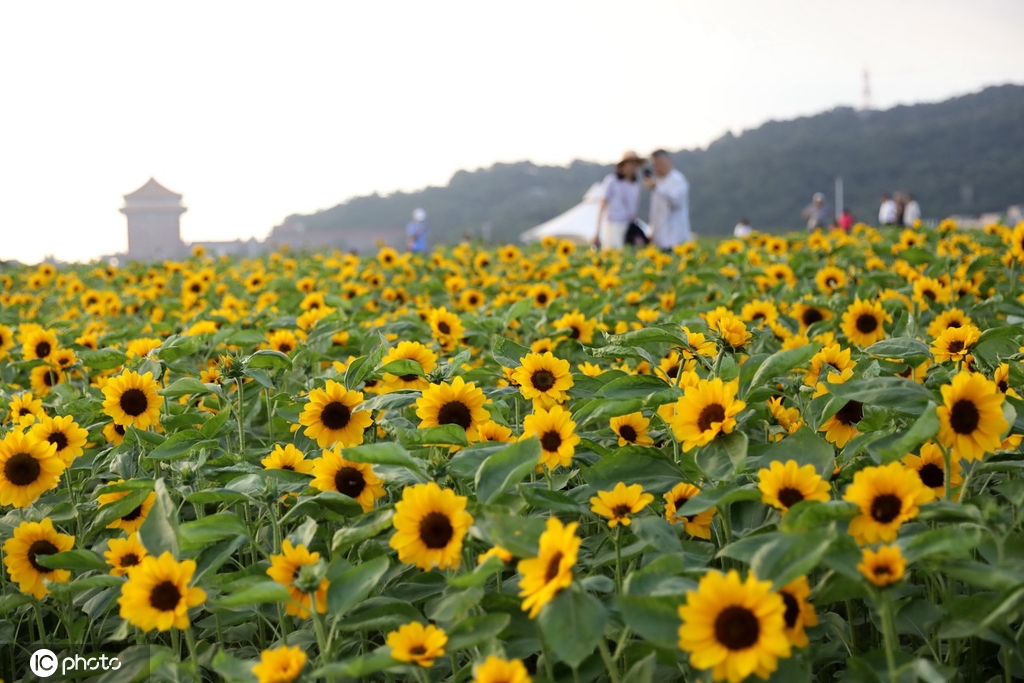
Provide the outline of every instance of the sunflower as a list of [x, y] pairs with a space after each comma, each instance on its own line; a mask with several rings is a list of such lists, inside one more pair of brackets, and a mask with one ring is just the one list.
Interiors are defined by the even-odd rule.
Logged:
[[814, 324], [832, 318], [832, 312], [827, 309], [807, 304], [801, 302], [794, 305], [792, 311], [792, 317], [798, 321], [802, 332], [806, 332], [809, 327]]
[[549, 285], [545, 283], [539, 283], [530, 287], [527, 292], [527, 296], [533, 300], [535, 307], [541, 308], [545, 307], [553, 300], [557, 297], [557, 291]]
[[41, 329], [30, 330], [23, 338], [22, 356], [26, 360], [48, 360], [59, 347], [58, 341], [54, 331]]
[[928, 335], [934, 338], [939, 337], [945, 329], [962, 327], [973, 324], [971, 319], [965, 312], [958, 308], [950, 308], [943, 311], [937, 315], [928, 326], [927, 331]]
[[986, 453], [998, 450], [1002, 441], [1002, 434], [1008, 430], [1009, 425], [1002, 412], [1002, 405], [1005, 398], [994, 382], [977, 373], [962, 372], [953, 377], [952, 383], [941, 387], [943, 402], [936, 410], [940, 422], [938, 437], [940, 443], [951, 450], [954, 458], [971, 461], [983, 458]]
[[362, 392], [348, 390], [341, 384], [333, 380], [328, 380], [324, 388], [311, 391], [299, 419], [299, 423], [305, 427], [304, 434], [310, 438], [315, 439], [321, 448], [329, 448], [337, 443], [344, 447], [356, 446], [364, 442], [364, 430], [372, 424], [373, 418], [370, 411], [360, 410], [363, 400]]
[[13, 530], [13, 535], [3, 545], [4, 564], [12, 581], [17, 583], [21, 592], [31, 595], [40, 600], [50, 593], [43, 580], [53, 583], [64, 583], [69, 581], [71, 577], [70, 571], [61, 569], [50, 569], [37, 563], [38, 558], [70, 550], [73, 548], [75, 538], [56, 531], [50, 518], [44, 518], [41, 523], [23, 522]]
[[104, 426], [103, 431], [104, 437], [106, 438], [107, 442], [115, 446], [120, 445], [123, 441], [125, 433], [125, 426], [112, 422]]
[[300, 344], [299, 340], [294, 333], [288, 330], [275, 330], [267, 335], [266, 347], [285, 354], [289, 354], [297, 348]]
[[1010, 385], [1010, 368], [1009, 363], [1002, 363], [994, 370], [993, 379], [1000, 393], [1015, 398], [1020, 398], [1019, 394]]
[[35, 439], [56, 445], [55, 455], [61, 459], [66, 466], [70, 466], [73, 460], [84, 452], [84, 447], [87, 442], [88, 431], [79, 427], [72, 416], [67, 416], [51, 418], [45, 415], [30, 429], [30, 435]]
[[24, 427], [32, 424], [46, 415], [41, 399], [36, 397], [32, 392], [26, 392], [13, 397], [8, 406], [8, 418], [16, 425]]
[[790, 656], [791, 646], [786, 634], [785, 603], [781, 594], [771, 591], [771, 581], [759, 581], [752, 574], [743, 582], [735, 569], [725, 575], [715, 570], [705, 574], [695, 590], [688, 591], [686, 604], [677, 609], [682, 622], [679, 628], [679, 648], [690, 653], [690, 664], [696, 669], [711, 669], [714, 680], [738, 683], [754, 673], [765, 679], [777, 668], [777, 659]]
[[859, 505], [860, 514], [849, 523], [849, 532], [860, 545], [882, 541], [889, 542], [894, 540], [901, 525], [917, 516], [920, 505], [932, 498], [934, 494], [923, 485], [917, 473], [897, 461], [887, 465], [867, 467], [857, 472], [842, 499]]
[[857, 298], [846, 310], [842, 316], [841, 329], [852, 344], [863, 347], [869, 346], [885, 337], [884, 323], [891, 322], [891, 317], [884, 309], [879, 301], [867, 301]]
[[676, 514], [689, 500], [701, 492], [699, 488], [686, 482], [679, 482], [671, 490], [663, 495], [666, 504], [665, 513], [667, 521], [673, 524], [682, 523], [684, 529], [689, 535], [707, 540], [711, 539], [711, 524], [717, 509], [713, 507], [693, 515], [683, 516]]
[[[864, 407], [861, 402], [854, 400], [849, 400], [833, 415], [819, 426], [819, 431], [824, 431], [826, 440], [840, 448], [844, 447], [859, 431], [857, 426], [864, 417]], [[823, 389], [825, 385], [819, 384], [819, 390]]]
[[[782, 427], [787, 434], [792, 434], [798, 430], [803, 424], [799, 409], [795, 407], [785, 407], [783, 404], [783, 397], [777, 396], [767, 400], [767, 404], [770, 412], [776, 424]], [[779, 432], [771, 436], [774, 441], [782, 439], [784, 435]]]
[[411, 373], [400, 375], [385, 372], [383, 376], [383, 392], [390, 392], [405, 389], [425, 390], [429, 386], [429, 382], [424, 376], [436, 368], [437, 354], [426, 346], [418, 342], [402, 341], [395, 347], [391, 348], [381, 361], [381, 367], [396, 361], [410, 361], [420, 366], [422, 374]]
[[[155, 492], [150, 492], [141, 504], [120, 518], [111, 522], [107, 527], [111, 529], [118, 528], [129, 534], [137, 532], [148, 515], [155, 502]], [[97, 499], [100, 507], [111, 504], [131, 494], [132, 490], [126, 490], [110, 493], [100, 494]], [[121, 479], [109, 483], [113, 485], [122, 483], [125, 481]]]
[[450, 351], [462, 340], [465, 332], [463, 325], [456, 314], [448, 311], [444, 306], [430, 311], [427, 321], [431, 328], [433, 336], [443, 350]]
[[[286, 614], [298, 616], [301, 620], [309, 617], [312, 601], [311, 594], [295, 584], [303, 567], [315, 565], [320, 561], [320, 552], [311, 552], [303, 545], [293, 545], [290, 540], [285, 539], [282, 544], [282, 553], [270, 556], [271, 565], [265, 573], [276, 582], [287, 588], [291, 599], [285, 606]], [[315, 592], [316, 609], [318, 613], [325, 613], [327, 609], [326, 601], [329, 584], [327, 578], [322, 578]]]
[[882, 545], [876, 552], [867, 547], [862, 550], [862, 560], [857, 566], [858, 570], [872, 583], [880, 587], [885, 587], [902, 579], [906, 568], [906, 561], [897, 545]]
[[478, 426], [475, 441], [480, 442], [511, 443], [516, 440], [514, 434], [510, 428], [492, 420], [488, 420]]
[[163, 340], [158, 338], [139, 338], [128, 341], [126, 345], [126, 354], [128, 358], [143, 357], [148, 356], [150, 352], [162, 346]]
[[125, 426], [131, 426], [144, 430], [159, 423], [160, 411], [164, 398], [157, 393], [158, 385], [154, 380], [152, 373], [139, 374], [133, 371], [127, 371], [110, 379], [102, 389], [105, 399], [103, 404], [104, 412], [112, 418], [115, 423]]
[[596, 321], [590, 320], [576, 309], [571, 312], [563, 315], [551, 323], [551, 327], [556, 330], [569, 330], [569, 335], [571, 339], [578, 341], [584, 344], [590, 344], [593, 340], [593, 334], [597, 325]]
[[952, 299], [952, 292], [949, 285], [933, 278], [921, 276], [914, 280], [913, 287], [913, 299], [922, 306], [927, 308], [931, 303], [944, 304], [949, 303]]
[[654, 496], [644, 492], [641, 484], [635, 484], [628, 486], [623, 482], [618, 482], [612, 491], [598, 491], [596, 496], [590, 499], [591, 509], [597, 515], [608, 518], [608, 528], [614, 528], [619, 525], [630, 526], [632, 519], [632, 515], [639, 513], [654, 500]]
[[588, 377], [599, 377], [604, 371], [600, 366], [589, 362], [585, 362], [577, 365], [577, 369], [584, 375]]
[[778, 461], [772, 461], [768, 468], [763, 468], [758, 471], [759, 482], [758, 487], [762, 493], [762, 502], [785, 512], [794, 505], [804, 500], [829, 501], [830, 487], [816, 471], [813, 465], [800, 466], [795, 460], [789, 460], [784, 464]]
[[15, 342], [13, 332], [10, 327], [0, 324], [0, 359], [6, 358], [10, 349], [14, 346]]
[[851, 360], [851, 348], [844, 349], [836, 343], [822, 347], [811, 359], [807, 370], [802, 381], [807, 386], [814, 387], [821, 379], [822, 372], [827, 370], [827, 378], [828, 382], [835, 384], [844, 382], [852, 377], [854, 368], [858, 363]]
[[735, 398], [739, 387], [738, 380], [726, 383], [719, 377], [712, 380], [701, 380], [694, 386], [686, 387], [683, 397], [678, 399], [671, 427], [677, 439], [681, 442], [684, 451], [688, 451], [695, 447], [708, 444], [718, 435], [732, 432], [736, 425], [735, 416], [746, 406], [745, 402]]
[[610, 427], [618, 436], [618, 446], [624, 446], [632, 444], [641, 445], [653, 445], [653, 439], [646, 434], [651, 420], [644, 417], [640, 411], [631, 414], [610, 418]]
[[123, 576], [140, 564], [148, 553], [140, 541], [137, 534], [132, 534], [125, 538], [117, 538], [108, 540], [108, 549], [104, 554], [107, 564], [111, 566], [110, 574], [117, 576]]
[[567, 467], [571, 462], [580, 438], [575, 432], [576, 423], [572, 420], [570, 412], [557, 405], [548, 410], [539, 409], [524, 418], [522, 440], [536, 436], [540, 441], [542, 451], [538, 466], [542, 465], [552, 470], [559, 466]]
[[818, 271], [815, 276], [815, 281], [820, 292], [828, 297], [836, 291], [844, 288], [848, 281], [847, 274], [840, 268], [833, 266], [826, 266]]
[[312, 471], [314, 478], [309, 485], [321, 491], [334, 491], [350, 497], [357, 501], [365, 513], [373, 510], [375, 501], [385, 495], [382, 480], [376, 476], [371, 465], [367, 463], [350, 462], [342, 457], [340, 449], [324, 450], [322, 457], [312, 462]]
[[0, 505], [24, 508], [34, 503], [43, 493], [56, 487], [65, 468], [65, 462], [57, 455], [57, 445], [17, 431], [10, 431], [0, 442]]
[[532, 680], [523, 662], [519, 659], [505, 660], [490, 654], [481, 664], [474, 667], [474, 676], [471, 683], [531, 683]]
[[402, 494], [402, 500], [396, 503], [393, 524], [396, 531], [390, 540], [390, 546], [397, 551], [400, 561], [417, 566], [424, 570], [459, 568], [463, 540], [474, 519], [466, 510], [467, 497], [456, 495], [454, 491], [440, 488], [435, 482], [406, 487]]
[[744, 321], [750, 322], [760, 327], [776, 321], [779, 314], [777, 307], [771, 300], [753, 300], [744, 305], [740, 312], [740, 318]]
[[451, 424], [458, 425], [464, 429], [468, 439], [475, 439], [477, 427], [489, 419], [489, 412], [483, 407], [487, 400], [481, 389], [471, 382], [467, 383], [461, 376], [456, 376], [451, 383], [430, 384], [416, 401], [416, 414], [420, 419], [420, 428]]
[[577, 562], [581, 539], [575, 534], [579, 524], [574, 522], [564, 526], [558, 518], [550, 517], [539, 540], [539, 552], [537, 557], [524, 559], [518, 563], [517, 568], [520, 575], [520, 589], [519, 596], [523, 598], [522, 611], [529, 611], [529, 618], [534, 619], [546, 604], [553, 600], [559, 591], [571, 585], [573, 578], [573, 567]]
[[805, 631], [805, 627], [818, 625], [818, 620], [814, 607], [807, 601], [810, 594], [810, 587], [806, 576], [801, 576], [780, 589], [779, 593], [785, 605], [785, 633], [793, 647], [805, 647], [810, 643]]
[[960, 327], [951, 327], [944, 330], [934, 339], [931, 345], [931, 350], [936, 363], [950, 361], [960, 362], [967, 358], [969, 350], [980, 339], [980, 330], [972, 325], [965, 325]]
[[305, 454], [293, 445], [289, 443], [283, 447], [278, 444], [270, 454], [261, 460], [263, 467], [267, 469], [279, 469], [307, 473], [312, 472], [314, 467], [314, 461], [305, 459]]
[[514, 370], [513, 377], [524, 398], [532, 400], [536, 408], [548, 408], [568, 400], [568, 391], [573, 385], [569, 362], [555, 357], [548, 352], [543, 354], [533, 353], [528, 354], [520, 360], [520, 366]]
[[435, 660], [445, 654], [445, 647], [449, 639], [444, 630], [429, 624], [425, 626], [418, 622], [412, 622], [388, 633], [386, 637], [386, 643], [391, 649], [392, 658], [401, 662], [414, 663], [425, 668], [432, 666]]
[[289, 683], [299, 677], [307, 659], [306, 653], [298, 646], [285, 646], [264, 650], [260, 653], [260, 663], [251, 668], [252, 673], [256, 676], [258, 683]]
[[189, 627], [188, 609], [206, 601], [206, 593], [201, 588], [189, 587], [197, 565], [193, 560], [176, 561], [170, 553], [166, 551], [158, 557], [146, 556], [139, 565], [128, 574], [128, 581], [121, 587], [121, 596], [118, 600], [120, 607], [120, 616], [144, 631], [158, 630], [165, 631], [173, 628], [184, 629]]
[[64, 374], [59, 367], [48, 365], [41, 365], [33, 368], [30, 372], [30, 384], [35, 394], [41, 397], [45, 397], [50, 393], [51, 389], [61, 383], [65, 378]]
[[478, 565], [483, 563], [491, 557], [496, 557], [506, 564], [510, 564], [514, 558], [514, 557], [510, 551], [501, 546], [495, 545], [492, 548], [485, 552], [480, 554], [477, 561]]
[[[924, 487], [934, 494], [930, 499], [942, 499], [945, 494], [945, 462], [940, 446], [929, 441], [921, 446], [919, 455], [908, 454], [900, 461], [906, 466], [917, 473]], [[951, 459], [952, 471], [950, 482], [951, 489], [961, 485], [963, 480], [961, 474], [962, 467], [960, 459]]]

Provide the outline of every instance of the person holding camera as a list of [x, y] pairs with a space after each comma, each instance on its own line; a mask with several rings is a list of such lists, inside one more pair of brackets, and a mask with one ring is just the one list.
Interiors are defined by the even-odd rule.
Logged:
[[688, 209], [689, 189], [688, 182], [683, 174], [673, 167], [671, 156], [663, 149], [658, 149], [651, 156], [653, 174], [649, 168], [644, 171], [644, 184], [650, 192], [649, 222], [652, 238], [655, 245], [665, 251], [671, 251], [675, 246], [692, 240]]
[[647, 161], [632, 151], [627, 151], [616, 165], [615, 172], [606, 177], [604, 184], [604, 196], [600, 204], [597, 221], [596, 232], [593, 243], [603, 249], [620, 249], [625, 245], [626, 235], [630, 225], [636, 222], [638, 215], [640, 188], [637, 182], [637, 169]]

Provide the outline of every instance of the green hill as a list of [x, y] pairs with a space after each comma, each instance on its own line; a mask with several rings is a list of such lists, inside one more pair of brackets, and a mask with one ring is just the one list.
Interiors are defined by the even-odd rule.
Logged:
[[[844, 177], [846, 202], [858, 218], [871, 222], [877, 215], [878, 197], [883, 190], [913, 191], [927, 218], [941, 218], [951, 214], [1001, 211], [1024, 198], [1024, 86], [1003, 85], [938, 103], [901, 106], [865, 115], [850, 108], [839, 108], [819, 115], [780, 122], [773, 121], [735, 137], [729, 133], [703, 149], [674, 152], [675, 162], [691, 183], [691, 220], [696, 232], [707, 235], [728, 233], [739, 218], [748, 217], [756, 227], [785, 230], [803, 227], [799, 214], [815, 190], [831, 195], [835, 176]], [[446, 187], [430, 187], [418, 192], [358, 197], [316, 214], [290, 217], [318, 235], [351, 230], [392, 230], [405, 224], [412, 210], [420, 205], [428, 211], [435, 241], [455, 241], [465, 234], [488, 234], [494, 242], [514, 241], [522, 231], [554, 216], [577, 203], [590, 184], [604, 176], [611, 167], [577, 160], [567, 167], [537, 166], [528, 162], [495, 165], [484, 170], [456, 172]]]

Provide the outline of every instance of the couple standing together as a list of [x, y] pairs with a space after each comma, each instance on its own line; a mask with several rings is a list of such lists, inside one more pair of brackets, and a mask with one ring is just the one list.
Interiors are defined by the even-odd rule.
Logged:
[[604, 249], [618, 249], [627, 244], [642, 245], [651, 240], [661, 249], [669, 251], [679, 244], [692, 241], [688, 207], [689, 185], [683, 174], [673, 166], [670, 154], [660, 149], [651, 154], [651, 168], [643, 171], [642, 183], [650, 192], [650, 206], [648, 220], [650, 235], [644, 233], [638, 223], [640, 188], [636, 172], [647, 162], [633, 151], [626, 152], [616, 165], [615, 172], [605, 178], [603, 196], [598, 215], [598, 223], [594, 243]]

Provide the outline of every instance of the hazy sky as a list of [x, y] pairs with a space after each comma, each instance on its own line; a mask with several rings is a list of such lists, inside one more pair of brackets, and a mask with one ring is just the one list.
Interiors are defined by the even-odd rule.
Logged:
[[728, 130], [738, 132], [773, 118], [790, 118], [860, 101], [863, 68], [870, 69], [874, 105], [934, 101], [992, 84], [1024, 81], [1024, 3], [1017, 0], [659, 2], [642, 0], [415, 2], [113, 2], [3, 2], [0, 9], [0, 259], [86, 259], [127, 247], [121, 196], [153, 177], [185, 197], [184, 240], [263, 236], [287, 215], [326, 208], [354, 195], [444, 184], [455, 170], [526, 159], [556, 165], [577, 158], [611, 161], [625, 149], [701, 147]]

